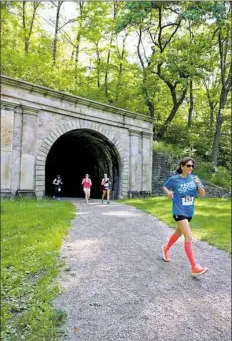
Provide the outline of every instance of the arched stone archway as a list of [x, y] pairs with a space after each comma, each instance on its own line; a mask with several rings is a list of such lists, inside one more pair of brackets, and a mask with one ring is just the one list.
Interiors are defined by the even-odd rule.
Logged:
[[[1, 101], [3, 134], [1, 148], [2, 161], [1, 174], [1, 193], [8, 196], [14, 194], [44, 197], [46, 189], [46, 161], [51, 164], [65, 148], [71, 146], [72, 154], [76, 153], [75, 146], [80, 142], [79, 146], [91, 145], [94, 147], [87, 150], [95, 160], [95, 164], [100, 164], [98, 178], [105, 167], [112, 174], [118, 176], [117, 197], [140, 196], [142, 192], [150, 192], [152, 187], [152, 140], [153, 125], [152, 120], [147, 116], [84, 98], [9, 77], [3, 76], [2, 81]], [[52, 167], [51, 173], [59, 171], [60, 163], [57, 169]], [[89, 163], [95, 175], [96, 169]], [[83, 158], [83, 154], [79, 153], [79, 158]], [[82, 168], [81, 172], [88, 171]], [[63, 161], [67, 161], [64, 156]], [[99, 178], [95, 180], [99, 183]]]
[[[107, 171], [113, 180], [113, 194], [115, 198], [121, 197], [121, 189], [123, 186], [123, 179], [128, 176], [125, 172], [128, 168], [128, 160], [125, 156], [125, 153], [121, 144], [114, 135], [111, 129], [105, 129], [100, 124], [82, 120], [73, 120], [60, 125], [50, 132], [41, 145], [36, 160], [36, 193], [37, 197], [44, 196], [45, 193], [49, 195], [49, 187], [48, 183], [54, 175], [46, 169], [46, 164], [53, 149], [58, 148], [62, 141], [69, 139], [69, 145], [71, 146], [75, 140], [81, 139], [97, 145], [92, 145], [95, 156], [99, 148], [103, 155], [103, 159], [99, 156], [95, 161], [95, 168], [93, 176], [95, 181], [99, 182], [101, 174]], [[80, 192], [79, 188], [80, 173], [77, 172], [77, 178], [72, 192], [71, 187], [65, 192], [70, 196], [74, 196], [74, 190], [78, 195]], [[100, 186], [98, 182], [93, 189], [93, 196], [99, 196], [99, 190]], [[68, 181], [65, 183], [69, 184], [70, 177], [67, 177]], [[46, 175], [49, 179], [46, 185]], [[60, 173], [59, 166], [56, 171]], [[103, 162], [105, 157], [108, 162]], [[84, 166], [80, 169], [84, 171]]]

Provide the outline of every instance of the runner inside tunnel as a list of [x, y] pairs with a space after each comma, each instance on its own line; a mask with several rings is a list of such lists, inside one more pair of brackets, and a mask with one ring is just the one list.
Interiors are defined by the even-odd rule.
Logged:
[[91, 198], [101, 198], [101, 180], [106, 172], [110, 178], [111, 184], [111, 198], [114, 199], [118, 198], [119, 192], [120, 165], [118, 153], [116, 148], [106, 137], [95, 131], [86, 129], [79, 129], [77, 130], [73, 130], [63, 135], [54, 143], [49, 152], [46, 160], [45, 175], [45, 190], [47, 196], [52, 196], [54, 192], [54, 187], [52, 183], [56, 176], [59, 174], [63, 181], [62, 192], [62, 196], [67, 197], [84, 197], [83, 189], [81, 183], [81, 182], [87, 172], [92, 180]]

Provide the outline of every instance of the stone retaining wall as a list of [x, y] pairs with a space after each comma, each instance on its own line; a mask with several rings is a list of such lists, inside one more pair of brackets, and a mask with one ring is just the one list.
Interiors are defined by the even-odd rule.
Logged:
[[[159, 196], [164, 195], [162, 188], [165, 181], [169, 176], [175, 174], [177, 167], [179, 159], [173, 158], [163, 153], [153, 152], [153, 159], [152, 182], [152, 196]], [[211, 184], [210, 184], [202, 179], [206, 190], [206, 195], [211, 198], [224, 197], [231, 197], [231, 192], [224, 188]]]

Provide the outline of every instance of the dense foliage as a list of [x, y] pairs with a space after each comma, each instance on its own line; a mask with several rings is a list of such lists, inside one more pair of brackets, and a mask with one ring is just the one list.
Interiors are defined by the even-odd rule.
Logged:
[[215, 170], [217, 166], [229, 168], [231, 163], [230, 143], [231, 139], [229, 105], [231, 97], [231, 62], [230, 57], [231, 35], [230, 29], [231, 3], [214, 1], [198, 2], [148, 1], [118, 2], [75, 2], [53, 1], [49, 2], [1, 1], [2, 40], [1, 40], [2, 73], [53, 88], [151, 116], [154, 120], [154, 140], [160, 140], [183, 149], [188, 148], [191, 153], [209, 163]]

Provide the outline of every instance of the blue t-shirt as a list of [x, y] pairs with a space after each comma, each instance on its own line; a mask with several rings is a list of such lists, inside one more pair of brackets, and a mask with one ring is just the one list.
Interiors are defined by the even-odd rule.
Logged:
[[[194, 205], [195, 199], [198, 193], [197, 187], [194, 180], [195, 177], [200, 180], [196, 175], [191, 174], [186, 177], [182, 177], [180, 173], [176, 175], [174, 175], [167, 179], [163, 186], [166, 187], [174, 192], [174, 197], [172, 200], [172, 209], [173, 215], [182, 215], [188, 217], [192, 217], [194, 213]], [[200, 181], [200, 186], [204, 187], [203, 186]]]

